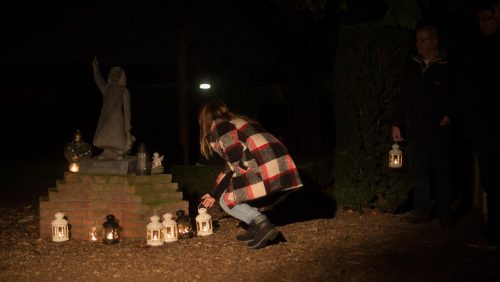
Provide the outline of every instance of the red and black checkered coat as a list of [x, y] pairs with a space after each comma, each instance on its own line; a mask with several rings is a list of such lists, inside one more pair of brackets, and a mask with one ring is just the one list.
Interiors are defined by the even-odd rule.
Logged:
[[254, 200], [275, 192], [299, 188], [302, 184], [297, 168], [286, 148], [280, 141], [271, 134], [265, 131], [260, 125], [237, 118], [232, 120], [216, 120], [212, 125], [209, 137], [210, 145], [227, 163], [224, 169], [217, 177], [214, 191], [210, 194], [217, 199], [225, 192], [224, 198], [228, 207], [233, 207], [238, 203]]

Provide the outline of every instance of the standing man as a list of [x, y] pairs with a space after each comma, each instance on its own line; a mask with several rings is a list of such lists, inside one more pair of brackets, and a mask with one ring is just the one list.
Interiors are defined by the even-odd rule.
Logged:
[[438, 50], [439, 34], [433, 26], [422, 26], [416, 30], [416, 46], [418, 55], [411, 58], [404, 74], [397, 109], [394, 116], [392, 130], [392, 136], [395, 142], [406, 140], [408, 145], [411, 178], [414, 194], [413, 210], [404, 218], [411, 223], [422, 223], [430, 221], [434, 206], [434, 197], [437, 204], [437, 211], [442, 228], [452, 228], [454, 224], [451, 205], [453, 192], [452, 186], [451, 145], [452, 139], [451, 123], [453, 119], [452, 108], [452, 94], [450, 89], [451, 73], [448, 61], [441, 56]]
[[467, 63], [466, 74], [466, 89], [462, 101], [462, 110], [466, 124], [467, 132], [476, 152], [478, 161], [481, 188], [486, 193], [487, 217], [487, 223], [484, 236], [490, 243], [500, 246], [500, 186], [497, 178], [500, 174], [500, 135], [498, 131], [500, 120], [500, 82], [500, 1], [496, 0], [480, 2], [475, 13], [481, 38], [473, 43], [471, 50], [466, 56]]
[[495, 16], [500, 22], [500, 0], [493, 0], [493, 3], [495, 11], [494, 14], [495, 12]]

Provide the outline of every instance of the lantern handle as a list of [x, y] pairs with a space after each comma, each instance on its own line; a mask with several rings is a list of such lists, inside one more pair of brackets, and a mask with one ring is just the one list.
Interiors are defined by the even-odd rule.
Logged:
[[[198, 211], [200, 209], [200, 205], [201, 207], [203, 203], [202, 201], [198, 206]], [[203, 206], [204, 208], [209, 209], [207, 208]]]

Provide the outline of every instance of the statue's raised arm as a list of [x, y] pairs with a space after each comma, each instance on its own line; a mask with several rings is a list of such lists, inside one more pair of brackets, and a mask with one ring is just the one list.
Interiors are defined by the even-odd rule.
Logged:
[[97, 57], [98, 56], [95, 56], [92, 63], [93, 69], [93, 74], [95, 82], [99, 88], [102, 94], [103, 93], [105, 92], [106, 84], [106, 83], [100, 71], [99, 67], [99, 63]]

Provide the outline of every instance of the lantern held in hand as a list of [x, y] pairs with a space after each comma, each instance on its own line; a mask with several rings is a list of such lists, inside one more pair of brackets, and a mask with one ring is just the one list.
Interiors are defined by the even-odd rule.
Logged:
[[54, 215], [56, 219], [52, 221], [52, 241], [57, 242], [61, 242], [69, 240], [68, 223], [68, 222], [64, 217], [64, 213], [60, 212], [59, 212]]
[[392, 149], [389, 152], [389, 163], [388, 163], [390, 168], [401, 168], [402, 166], [402, 152], [399, 148], [399, 145], [396, 143], [392, 145]]
[[116, 221], [114, 215], [107, 215], [106, 218], [107, 221], [103, 223], [103, 243], [108, 244], [114, 244], [118, 243], [121, 238], [121, 228]]
[[174, 219], [173, 221], [173, 216], [171, 213], [167, 213], [163, 215], [163, 219], [164, 218], [162, 223], [163, 227], [162, 231], [163, 233], [163, 239], [166, 243], [178, 241], [178, 230], [177, 223]]
[[200, 236], [205, 236], [213, 234], [212, 219], [211, 215], [207, 214], [207, 209], [199, 206], [198, 209], [198, 213], [199, 213], [196, 217], [197, 235]]
[[176, 213], [177, 217], [176, 219], [178, 230], [180, 240], [181, 239], [185, 239], [193, 237], [193, 232], [190, 217], [186, 215], [184, 210], [178, 210]]
[[159, 246], [164, 244], [162, 233], [163, 226], [159, 221], [160, 218], [156, 215], [150, 217], [151, 222], [147, 225], [147, 245], [155, 246]]

